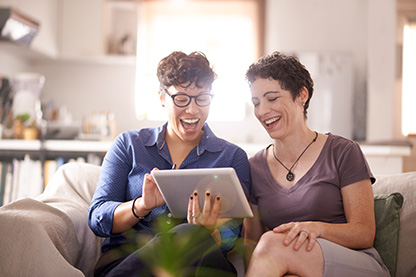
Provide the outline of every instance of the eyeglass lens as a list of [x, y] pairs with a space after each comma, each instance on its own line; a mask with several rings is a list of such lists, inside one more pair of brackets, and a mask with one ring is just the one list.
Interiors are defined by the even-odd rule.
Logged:
[[191, 96], [184, 94], [179, 94], [175, 95], [172, 95], [174, 102], [177, 106], [182, 107], [188, 106], [190, 103], [192, 98], [195, 98], [195, 101], [197, 105], [203, 107], [209, 105], [211, 101], [211, 95], [209, 94], [203, 94], [196, 96]]
[[175, 94], [173, 95], [166, 90], [166, 92], [172, 99], [175, 105], [179, 107], [185, 107], [189, 105], [193, 97], [194, 99], [195, 97], [195, 101], [198, 106], [203, 107], [209, 105], [212, 99], [213, 95], [211, 94], [202, 94], [195, 96], [190, 96], [186, 94]]

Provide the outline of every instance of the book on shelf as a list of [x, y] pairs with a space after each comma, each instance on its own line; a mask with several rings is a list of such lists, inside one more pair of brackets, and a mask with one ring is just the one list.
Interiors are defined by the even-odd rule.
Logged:
[[5, 190], [6, 183], [5, 185], [6, 179], [6, 175], [8, 167], [8, 163], [6, 162], [0, 162], [0, 198], [0, 206], [3, 205], [3, 202]]
[[11, 201], [11, 196], [12, 176], [12, 163], [10, 162], [3, 162], [2, 175], [2, 180], [3, 178], [3, 173], [4, 175], [4, 194], [2, 198], [3, 200], [3, 206]]
[[10, 161], [0, 161], [0, 206], [4, 205], [18, 199], [27, 197], [32, 198], [36, 197], [43, 192], [47, 185], [58, 168], [63, 164], [67, 162], [85, 162], [92, 163], [97, 165], [101, 165], [101, 158], [95, 155], [89, 155], [87, 160], [81, 157], [75, 159], [65, 160], [61, 157], [44, 161], [43, 163], [39, 160], [32, 160], [29, 155], [25, 155], [24, 160], [13, 159]]
[[46, 160], [44, 164], [44, 187], [45, 189], [47, 185], [58, 168], [58, 161], [56, 160]]

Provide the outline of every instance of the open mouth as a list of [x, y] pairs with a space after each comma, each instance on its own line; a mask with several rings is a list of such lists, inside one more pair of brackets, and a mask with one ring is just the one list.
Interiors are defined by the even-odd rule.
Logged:
[[194, 131], [197, 127], [200, 120], [201, 119], [181, 119], [182, 126], [184, 127], [185, 131]]
[[279, 116], [277, 117], [272, 118], [265, 120], [264, 121], [265, 125], [268, 127], [269, 127], [273, 124], [277, 122], [281, 119], [281, 116]]

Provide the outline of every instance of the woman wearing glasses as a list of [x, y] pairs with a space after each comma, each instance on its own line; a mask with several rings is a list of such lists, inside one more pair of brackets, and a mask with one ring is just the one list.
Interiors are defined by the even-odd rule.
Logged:
[[[246, 153], [240, 148], [215, 136], [206, 123], [212, 98], [211, 87], [216, 76], [205, 56], [198, 51], [187, 55], [181, 52], [174, 52], [159, 62], [157, 74], [160, 83], [159, 98], [167, 112], [168, 118], [167, 122], [158, 128], [148, 128], [123, 133], [116, 138], [104, 159], [98, 185], [89, 210], [89, 224], [94, 233], [105, 238], [102, 248], [102, 254], [96, 266], [95, 276], [151, 276], [166, 271], [175, 276], [190, 276], [222, 274], [226, 272], [232, 276], [237, 273], [231, 263], [225, 258], [225, 254], [234, 247], [240, 232], [242, 220], [231, 220], [217, 219], [221, 203], [221, 198], [206, 192], [195, 191], [189, 198], [187, 218], [178, 223], [171, 218], [167, 206], [150, 173], [151, 169], [233, 167], [246, 190], [250, 187], [249, 165]], [[197, 194], [202, 192], [205, 196], [204, 208], [200, 211]], [[162, 224], [167, 232], [159, 233], [158, 224]]]

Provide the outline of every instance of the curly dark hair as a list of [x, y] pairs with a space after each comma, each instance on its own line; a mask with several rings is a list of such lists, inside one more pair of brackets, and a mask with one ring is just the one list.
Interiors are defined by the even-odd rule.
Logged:
[[216, 74], [210, 66], [209, 62], [205, 55], [201, 52], [194, 51], [188, 55], [180, 51], [175, 51], [160, 61], [157, 68], [157, 74], [160, 84], [160, 89], [163, 90], [167, 89], [171, 86], [180, 86], [184, 88], [189, 87], [193, 82], [199, 88], [206, 87], [204, 86], [211, 88], [213, 82], [216, 78]]
[[251, 65], [246, 73], [246, 78], [250, 85], [259, 78], [266, 79], [271, 78], [278, 81], [282, 89], [289, 91], [292, 95], [294, 101], [299, 94], [302, 88], [304, 87], [309, 91], [309, 96], [304, 106], [304, 117], [307, 118], [307, 109], [308, 109], [310, 100], [313, 94], [313, 86], [314, 84], [310, 74], [303, 64], [302, 65], [296, 56], [288, 56], [276, 51], [269, 55], [263, 57]]

